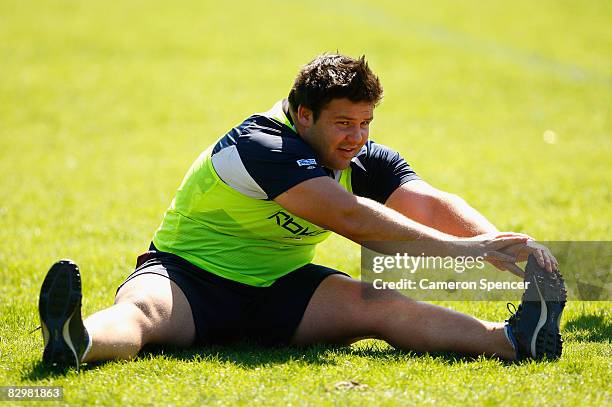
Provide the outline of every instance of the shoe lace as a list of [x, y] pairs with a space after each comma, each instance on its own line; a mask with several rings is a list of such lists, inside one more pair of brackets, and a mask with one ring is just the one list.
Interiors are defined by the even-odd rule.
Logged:
[[513, 303], [509, 302], [507, 304], [507, 309], [511, 315], [513, 315], [517, 312], [517, 308]]
[[29, 334], [31, 334], [40, 329], [41, 329], [41, 328], [40, 324], [38, 327], [33, 329], [34, 330], [29, 331], [28, 335]]
[[512, 321], [514, 320], [518, 322], [520, 318], [521, 311], [522, 307], [520, 304], [518, 308], [512, 303], [508, 301], [507, 305], [507, 309], [511, 316], [508, 320], [508, 321]]

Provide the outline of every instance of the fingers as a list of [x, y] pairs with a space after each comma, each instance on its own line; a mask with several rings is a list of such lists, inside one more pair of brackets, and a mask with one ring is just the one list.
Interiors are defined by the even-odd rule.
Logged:
[[507, 271], [508, 271], [517, 276], [523, 279], [525, 275], [523, 270], [514, 263], [506, 262], [503, 265]]
[[[525, 252], [528, 256], [531, 252], [536, 260], [539, 266], [545, 269], [549, 272], [554, 272], [552, 271], [558, 270], [558, 262], [554, 256], [549, 249], [544, 246], [540, 245], [537, 247], [530, 247], [528, 243]], [[524, 261], [523, 256], [518, 256], [521, 261]]]
[[558, 262], [554, 256], [548, 248], [534, 241], [530, 241], [525, 245], [531, 252], [534, 256], [539, 266], [546, 269], [549, 273], [559, 269], [558, 268]]
[[493, 250], [497, 250], [516, 245], [517, 244], [526, 244], [529, 238], [525, 236], [517, 235], [509, 236], [497, 237], [488, 244], [488, 248]]
[[539, 266], [545, 268], [548, 272], [552, 272], [557, 269], [556, 260], [552, 254], [547, 250], [537, 250], [535, 253]]
[[[501, 232], [499, 233], [490, 233], [477, 236], [472, 239], [478, 241], [480, 246], [478, 251], [484, 252], [484, 258], [501, 270], [505, 269], [517, 275], [524, 275], [523, 271], [514, 263], [525, 261], [530, 254], [533, 254], [539, 266], [550, 272], [558, 270], [558, 262], [548, 248], [536, 242], [533, 238], [526, 234], [510, 232]], [[505, 265], [500, 265], [501, 261]]]
[[521, 233], [513, 232], [499, 232], [501, 233], [494, 234], [495, 238], [510, 237], [521, 237], [525, 238], [529, 240], [533, 240], [529, 235]]
[[497, 235], [490, 243], [487, 247], [496, 251], [514, 255], [515, 259], [513, 263], [517, 261], [524, 261], [529, 254], [533, 254], [539, 266], [550, 272], [558, 270], [558, 262], [554, 256], [547, 247], [541, 244], [537, 243], [534, 239], [527, 235], [518, 233], [506, 232]]
[[546, 259], [546, 258], [541, 250], [534, 250], [533, 254], [537, 261], [540, 267], [545, 268], [549, 271], [550, 264], [547, 264]]
[[485, 260], [490, 262], [494, 261], [514, 263], [516, 260], [515, 256], [510, 255], [497, 251], [492, 250], [494, 251], [489, 251], [485, 252], [483, 256]]
[[523, 279], [524, 277], [524, 271], [512, 261], [501, 261], [490, 258], [486, 260], [501, 271], [508, 271], [517, 276]]
[[507, 270], [505, 266], [504, 267], [504, 262], [492, 259], [488, 259], [487, 261], [499, 270], [501, 271], [505, 271]]

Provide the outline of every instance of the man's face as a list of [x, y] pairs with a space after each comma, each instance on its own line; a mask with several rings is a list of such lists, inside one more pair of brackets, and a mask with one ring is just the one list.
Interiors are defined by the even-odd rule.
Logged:
[[369, 125], [373, 118], [374, 104], [369, 102], [353, 102], [347, 99], [334, 99], [322, 109], [316, 123], [313, 119], [312, 111], [301, 106], [298, 110], [298, 119], [302, 125], [301, 137], [315, 150], [320, 164], [330, 169], [341, 170], [348, 167], [352, 158], [356, 155], [367, 140], [369, 135]]

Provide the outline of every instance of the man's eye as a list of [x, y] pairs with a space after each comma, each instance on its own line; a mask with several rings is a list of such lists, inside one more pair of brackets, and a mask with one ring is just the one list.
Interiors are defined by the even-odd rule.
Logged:
[[348, 126], [349, 124], [349, 122], [347, 121], [339, 121], [338, 124], [344, 126]]
[[364, 127], [368, 127], [370, 123], [370, 121], [365, 121], [361, 123], [361, 126]]

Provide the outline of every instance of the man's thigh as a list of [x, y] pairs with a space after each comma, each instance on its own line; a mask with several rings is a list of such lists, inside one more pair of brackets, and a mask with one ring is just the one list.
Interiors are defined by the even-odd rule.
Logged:
[[180, 346], [188, 346], [194, 343], [195, 337], [195, 327], [189, 302], [179, 286], [168, 278], [157, 274], [147, 273], [138, 275], [124, 283], [118, 291], [115, 298], [115, 303], [130, 303], [137, 307], [142, 313], [142, 327], [146, 343], [162, 344]]
[[344, 275], [330, 275], [323, 280], [316, 290], [309, 303], [302, 319], [290, 343], [297, 345], [307, 345], [317, 343], [325, 343], [348, 344], [360, 339], [378, 336], [381, 330], [381, 326], [388, 322], [396, 310], [403, 309], [408, 309], [412, 301], [396, 291], [388, 290], [375, 290], [370, 285]]

